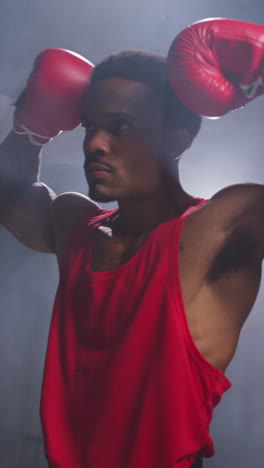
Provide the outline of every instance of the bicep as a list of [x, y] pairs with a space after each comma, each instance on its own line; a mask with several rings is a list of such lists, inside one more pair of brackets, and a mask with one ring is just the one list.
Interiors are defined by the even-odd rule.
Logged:
[[40, 183], [36, 183], [20, 190], [1, 193], [0, 214], [0, 221], [3, 226], [22, 243], [36, 251], [48, 253], [54, 253], [54, 229], [52, 205], [56, 195], [51, 189], [44, 184]]
[[100, 208], [97, 204], [82, 194], [69, 192], [57, 196], [49, 187], [42, 183], [36, 183], [22, 190], [0, 193], [0, 223], [5, 227], [21, 242], [34, 250], [45, 253], [53, 253], [58, 254], [62, 249], [64, 243], [73, 224], [78, 217], [85, 213], [92, 213]]

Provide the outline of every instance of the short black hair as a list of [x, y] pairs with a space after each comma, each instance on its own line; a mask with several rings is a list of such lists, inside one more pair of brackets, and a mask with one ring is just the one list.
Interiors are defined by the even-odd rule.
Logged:
[[156, 95], [160, 101], [164, 115], [166, 125], [177, 128], [185, 128], [189, 131], [192, 141], [200, 129], [202, 118], [185, 107], [176, 96], [169, 83], [167, 75], [167, 62], [164, 56], [136, 50], [125, 50], [115, 54], [111, 54], [95, 66], [92, 73], [90, 83], [91, 86], [104, 79], [117, 78], [124, 78], [142, 82], [154, 90]]

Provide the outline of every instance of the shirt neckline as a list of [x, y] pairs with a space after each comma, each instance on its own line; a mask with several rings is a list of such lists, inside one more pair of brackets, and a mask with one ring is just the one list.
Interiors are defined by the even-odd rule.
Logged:
[[[200, 204], [203, 199], [196, 197], [194, 197], [185, 211], [180, 215], [176, 215], [169, 219], [157, 225], [150, 233], [144, 243], [135, 254], [128, 260], [124, 263], [118, 267], [112, 270], [106, 271], [96, 271], [90, 270], [90, 266], [92, 257], [92, 248], [91, 235], [89, 236], [88, 253], [88, 259], [86, 267], [86, 271], [88, 274], [90, 279], [98, 281], [104, 281], [115, 277], [121, 274], [137, 261], [140, 256], [149, 245], [152, 241], [153, 236], [166, 225], [174, 222], [182, 217], [186, 217], [190, 209], [191, 209], [195, 206]], [[104, 210], [104, 212], [92, 218], [89, 222], [90, 231], [98, 227], [102, 221], [102, 220], [111, 216], [118, 212], [118, 208], [111, 210]]]

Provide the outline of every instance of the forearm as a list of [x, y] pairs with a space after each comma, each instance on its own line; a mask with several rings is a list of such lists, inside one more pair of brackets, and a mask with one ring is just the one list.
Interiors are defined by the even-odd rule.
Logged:
[[44, 184], [38, 183], [38, 179], [40, 167], [41, 147], [31, 144], [27, 136], [22, 136], [11, 132], [0, 146], [0, 223], [8, 229], [17, 239], [33, 249], [43, 252], [53, 252], [53, 230], [51, 208], [55, 193]]
[[18, 135], [12, 131], [11, 131], [5, 139], [0, 145], [0, 191], [11, 190], [20, 190], [38, 181], [40, 169], [41, 153], [41, 146], [36, 146], [31, 144], [27, 135]]

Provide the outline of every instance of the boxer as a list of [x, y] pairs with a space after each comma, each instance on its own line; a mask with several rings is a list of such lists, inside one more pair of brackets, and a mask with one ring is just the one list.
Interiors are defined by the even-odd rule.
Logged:
[[[208, 200], [197, 198], [185, 192], [178, 177], [178, 160], [192, 143], [201, 125], [201, 116], [219, 116], [244, 104], [263, 92], [263, 27], [233, 20], [216, 19], [199, 22], [184, 30], [175, 40], [166, 58], [138, 52], [124, 52], [108, 57], [94, 68], [87, 60], [68, 51], [46, 50], [38, 57], [23, 97], [18, 102], [14, 117], [14, 129], [1, 144], [0, 221], [17, 239], [35, 250], [57, 254], [60, 274], [50, 331], [42, 389], [41, 414], [47, 457], [52, 468], [129, 468], [202, 467], [202, 457], [213, 456], [215, 447], [208, 431], [214, 408], [231, 384], [224, 373], [235, 352], [241, 328], [253, 305], [258, 292], [264, 247], [263, 185], [242, 184], [225, 188]], [[91, 197], [73, 193], [57, 195], [39, 180], [39, 163], [42, 145], [62, 131], [71, 129], [79, 124], [84, 128], [84, 169]], [[102, 210], [96, 202], [118, 201], [118, 210]]]

